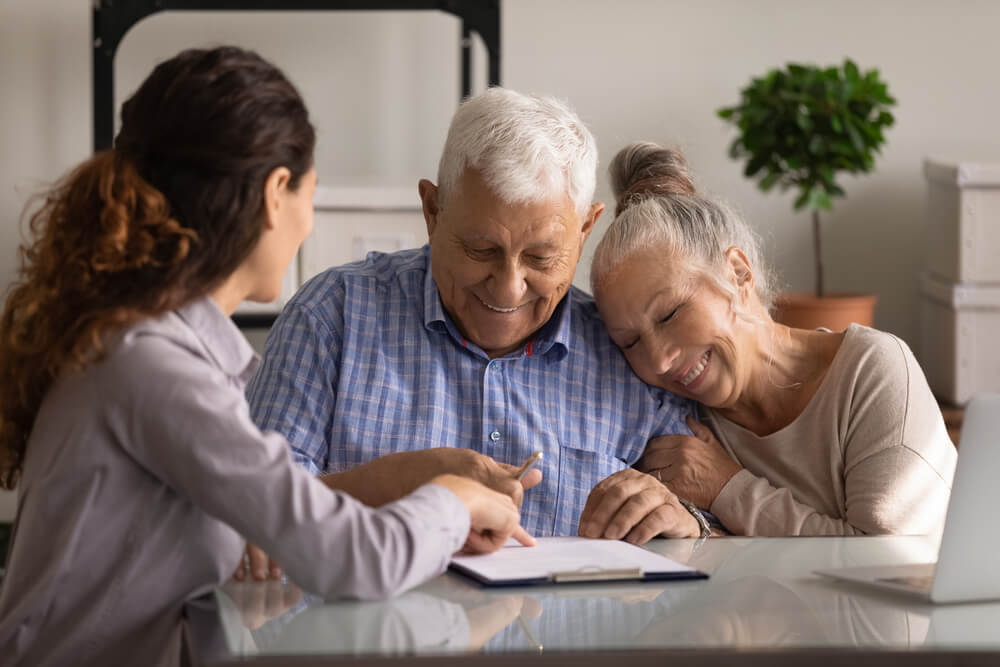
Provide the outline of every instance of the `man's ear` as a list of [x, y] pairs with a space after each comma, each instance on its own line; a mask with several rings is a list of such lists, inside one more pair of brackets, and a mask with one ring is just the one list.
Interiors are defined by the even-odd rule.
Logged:
[[588, 211], [584, 219], [582, 228], [583, 242], [585, 242], [594, 228], [595, 224], [605, 209], [605, 205], [601, 202], [594, 202]]
[[421, 179], [418, 183], [418, 190], [422, 205], [422, 209], [429, 239], [431, 238], [437, 225], [439, 212], [438, 199], [438, 188], [430, 181], [426, 179]]
[[265, 229], [274, 229], [277, 224], [279, 214], [283, 205], [284, 195], [287, 191], [291, 176], [291, 172], [287, 167], [281, 166], [272, 170], [265, 181], [264, 188], [264, 219]]
[[736, 246], [731, 246], [725, 253], [730, 270], [732, 279], [736, 288], [742, 296], [747, 295], [753, 290], [755, 283], [754, 275], [749, 262], [742, 249]]

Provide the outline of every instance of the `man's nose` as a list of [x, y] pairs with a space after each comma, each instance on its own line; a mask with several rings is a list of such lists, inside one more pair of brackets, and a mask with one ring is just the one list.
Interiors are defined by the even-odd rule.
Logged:
[[498, 264], [495, 268], [493, 274], [492, 296], [497, 302], [493, 305], [505, 308], [511, 308], [521, 305], [524, 296], [527, 291], [527, 278], [525, 269], [519, 262], [508, 261]]

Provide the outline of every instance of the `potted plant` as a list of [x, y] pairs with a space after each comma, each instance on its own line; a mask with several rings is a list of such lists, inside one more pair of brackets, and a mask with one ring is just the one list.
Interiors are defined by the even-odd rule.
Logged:
[[[867, 315], [846, 313], [841, 320], [828, 311], [843, 309], [845, 296], [828, 294], [824, 280], [820, 211], [832, 211], [833, 199], [846, 194], [837, 181], [838, 172], [865, 173], [873, 170], [875, 157], [884, 142], [883, 130], [893, 124], [894, 119], [889, 110], [895, 103], [875, 68], [862, 73], [852, 60], [845, 60], [842, 66], [821, 67], [789, 63], [784, 69], [774, 69], [751, 81], [742, 91], [739, 104], [717, 110], [719, 117], [735, 125], [740, 132], [729, 147], [730, 157], [746, 159], [744, 175], [756, 179], [761, 190], [766, 192], [778, 185], [782, 190], [797, 189], [794, 210], [807, 209], [811, 211], [815, 268], [815, 295], [782, 294], [778, 299], [776, 317], [788, 325], [809, 328], [824, 326], [836, 330], [844, 329], [852, 320], [871, 326], [875, 297], [861, 297], [861, 304], [867, 308]], [[802, 303], [811, 301], [827, 312], [819, 321], [803, 320], [795, 310]]]

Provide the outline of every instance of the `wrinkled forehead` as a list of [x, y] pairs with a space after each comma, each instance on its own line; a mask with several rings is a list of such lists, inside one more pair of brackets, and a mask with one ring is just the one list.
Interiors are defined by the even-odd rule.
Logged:
[[653, 294], [674, 298], [681, 298], [696, 290], [704, 281], [703, 271], [690, 259], [664, 245], [636, 249], [622, 256], [604, 272], [593, 286], [594, 294], [598, 301], [613, 302], [629, 307], [640, 301], [644, 307]]
[[583, 223], [567, 193], [558, 191], [555, 195], [524, 198], [506, 196], [497, 192], [476, 174], [462, 179], [460, 186], [442, 210], [442, 217], [453, 233], [467, 239], [489, 241], [506, 245], [525, 244], [549, 244], [555, 246], [578, 243]]

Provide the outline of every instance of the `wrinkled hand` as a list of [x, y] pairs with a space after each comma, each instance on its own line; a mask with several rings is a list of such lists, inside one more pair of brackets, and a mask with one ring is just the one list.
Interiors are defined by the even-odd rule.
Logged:
[[470, 514], [470, 532], [462, 551], [469, 553], [489, 553], [501, 548], [511, 536], [525, 546], [535, 546], [535, 541], [519, 524], [519, 513], [513, 499], [509, 496], [486, 487], [473, 479], [450, 474], [436, 477], [431, 481], [450, 490], [463, 502]]
[[244, 555], [233, 574], [232, 578], [236, 581], [243, 581], [248, 576], [257, 581], [263, 581], [267, 579], [278, 580], [282, 578], [282, 572], [278, 563], [272, 559], [262, 550], [254, 545], [247, 543]]
[[674, 493], [702, 508], [709, 509], [723, 487], [742, 467], [731, 458], [708, 428], [689, 415], [687, 422], [695, 436], [675, 435], [661, 436], [650, 440], [643, 455], [637, 463], [635, 468], [651, 474], [669, 487]]
[[677, 496], [651, 475], [630, 468], [618, 472], [601, 481], [591, 492], [580, 518], [579, 536], [593, 538], [621, 539], [634, 544], [642, 544], [660, 534], [670, 537], [696, 537], [700, 535], [700, 529], [696, 519], [677, 501]]
[[509, 496], [519, 508], [522, 504], [524, 491], [538, 484], [542, 478], [542, 472], [536, 468], [529, 471], [523, 480], [517, 480], [515, 476], [520, 466], [499, 462], [488, 456], [469, 450], [455, 449], [449, 451], [461, 453], [448, 472], [469, 477], [498, 492]]
[[398, 452], [374, 459], [360, 466], [340, 472], [323, 474], [320, 478], [330, 488], [345, 492], [367, 505], [378, 507], [406, 496], [438, 475], [451, 474], [470, 477], [493, 489], [510, 496], [519, 507], [525, 490], [539, 483], [542, 477], [540, 471], [533, 470], [520, 482], [513, 477], [518, 467], [497, 462], [488, 456], [463, 448], [438, 447], [427, 449]]

